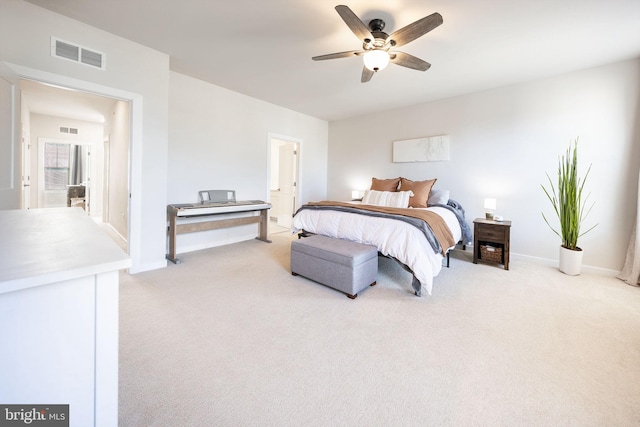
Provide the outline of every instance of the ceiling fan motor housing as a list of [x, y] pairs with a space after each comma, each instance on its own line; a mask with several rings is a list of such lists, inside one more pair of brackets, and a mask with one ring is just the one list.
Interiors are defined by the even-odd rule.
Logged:
[[[369, 27], [371, 31], [371, 34], [374, 38], [374, 40], [364, 39], [364, 48], [368, 50], [373, 49], [380, 49], [384, 48], [387, 43], [387, 40], [389, 36], [388, 34], [382, 31], [385, 26], [385, 22], [381, 19], [374, 19], [369, 22]], [[393, 40], [391, 46], [395, 45]]]
[[369, 28], [370, 28], [372, 32], [379, 32], [383, 30], [385, 26], [385, 24], [384, 20], [380, 19], [372, 19], [369, 23]]

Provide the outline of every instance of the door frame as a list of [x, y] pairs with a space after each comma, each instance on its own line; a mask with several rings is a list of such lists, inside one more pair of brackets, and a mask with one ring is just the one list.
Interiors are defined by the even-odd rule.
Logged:
[[296, 165], [294, 177], [296, 184], [293, 194], [294, 202], [293, 211], [295, 212], [299, 206], [300, 197], [302, 185], [301, 179], [302, 175], [301, 171], [302, 163], [303, 139], [271, 132], [268, 132], [267, 139], [267, 164], [266, 195], [267, 193], [266, 201], [270, 203], [271, 178], [272, 162], [272, 149], [274, 144], [274, 140], [282, 141], [295, 144], [297, 148]]
[[142, 175], [143, 113], [143, 95], [95, 83], [15, 64], [4, 62], [3, 64], [10, 68], [20, 78], [31, 80], [45, 84], [50, 84], [91, 93], [102, 96], [118, 99], [129, 102], [130, 106], [129, 173], [129, 205], [127, 247], [128, 253], [132, 259], [132, 267], [127, 270], [131, 273], [137, 272], [141, 265], [142, 255], [141, 251], [142, 241], [141, 235], [142, 227]]
[[19, 77], [18, 73], [5, 62], [0, 62], [0, 98], [2, 113], [0, 127], [2, 134], [3, 144], [0, 148], [0, 209], [18, 209], [22, 203], [22, 182], [20, 178], [22, 169], [21, 130], [21, 104]]
[[[95, 144], [90, 142], [47, 137], [37, 137], [37, 182], [35, 188], [37, 192], [37, 208], [45, 208], [45, 203], [44, 199], [45, 191], [44, 162], [45, 145], [48, 143], [85, 146], [89, 147], [89, 162], [91, 162], [91, 154]], [[95, 165], [88, 163], [87, 176], [89, 183], [85, 191], [87, 202], [86, 209], [87, 215], [91, 216], [91, 198], [96, 197], [95, 193], [101, 197], [102, 189], [99, 190], [94, 187], [94, 182], [99, 182], [92, 172]], [[87, 159], [82, 160], [87, 161]]]
[[31, 189], [32, 191], [31, 182], [31, 151], [32, 147], [30, 135], [30, 130], [21, 123], [21, 130], [22, 134], [21, 143], [21, 151], [22, 155], [21, 168], [22, 183], [21, 204], [20, 209], [31, 209]]

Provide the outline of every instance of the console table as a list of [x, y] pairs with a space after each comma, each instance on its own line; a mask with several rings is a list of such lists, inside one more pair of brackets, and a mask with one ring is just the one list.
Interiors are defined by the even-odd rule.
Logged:
[[[259, 223], [259, 231], [257, 239], [268, 243], [272, 242], [267, 238], [268, 214], [271, 204], [258, 200], [226, 202], [210, 202], [191, 204], [171, 204], [167, 206], [167, 211], [169, 246], [169, 252], [165, 258], [174, 263], [179, 263], [176, 252], [176, 238], [178, 234], [225, 228], [255, 223]], [[242, 212], [259, 212], [259, 215], [253, 215], [244, 217], [225, 219], [216, 218], [216, 216], [223, 214], [238, 213]], [[212, 217], [206, 221], [186, 223], [179, 223], [180, 219], [203, 216]]]

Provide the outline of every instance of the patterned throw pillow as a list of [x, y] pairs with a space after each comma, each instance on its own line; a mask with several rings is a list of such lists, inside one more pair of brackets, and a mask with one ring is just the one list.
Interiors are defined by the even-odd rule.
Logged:
[[409, 204], [410, 197], [413, 196], [413, 192], [409, 191], [400, 191], [394, 192], [386, 191], [366, 190], [361, 203], [365, 204], [388, 207], [407, 208]]

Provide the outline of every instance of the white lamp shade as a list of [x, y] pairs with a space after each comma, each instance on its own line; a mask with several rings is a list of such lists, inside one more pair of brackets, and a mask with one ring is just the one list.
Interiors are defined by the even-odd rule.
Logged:
[[382, 50], [370, 50], [365, 53], [363, 57], [364, 65], [370, 70], [374, 71], [378, 71], [384, 69], [388, 64], [390, 59], [389, 55], [386, 51]]
[[488, 210], [492, 211], [496, 209], [496, 199], [494, 198], [485, 198], [484, 203], [484, 207], [487, 211]]

